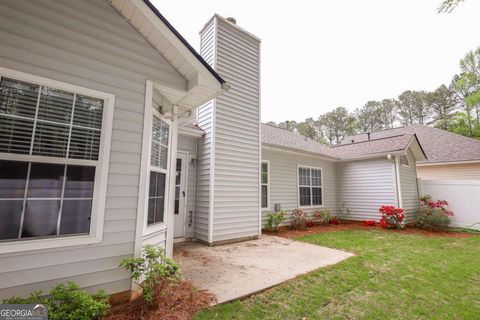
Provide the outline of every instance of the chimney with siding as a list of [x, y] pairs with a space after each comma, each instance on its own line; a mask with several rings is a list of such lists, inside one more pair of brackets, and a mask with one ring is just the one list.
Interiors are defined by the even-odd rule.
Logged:
[[237, 26], [234, 18], [224, 18], [216, 14], [201, 30], [201, 55], [230, 86], [228, 91], [198, 109], [198, 125], [207, 133], [198, 143], [196, 210], [195, 221], [195, 237], [205, 243], [214, 244], [257, 237], [260, 233], [260, 208], [259, 171], [261, 158], [260, 119], [260, 39]]

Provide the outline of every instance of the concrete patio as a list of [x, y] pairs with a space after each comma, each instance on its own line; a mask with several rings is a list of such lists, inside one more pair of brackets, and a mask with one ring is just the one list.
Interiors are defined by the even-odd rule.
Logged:
[[350, 253], [274, 236], [262, 236], [260, 239], [211, 247], [194, 242], [181, 243], [175, 246], [174, 258], [181, 266], [185, 278], [190, 281], [198, 288], [207, 290], [216, 295], [218, 304], [251, 295], [313, 270], [337, 263], [354, 255]]

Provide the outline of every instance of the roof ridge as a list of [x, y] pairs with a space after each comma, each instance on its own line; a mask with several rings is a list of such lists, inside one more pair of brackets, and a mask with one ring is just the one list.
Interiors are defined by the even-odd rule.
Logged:
[[[371, 133], [383, 132], [388, 131], [399, 129], [404, 129], [408, 127], [410, 127], [408, 126], [399, 126], [401, 127], [397, 127], [385, 129], [373, 131], [369, 131], [355, 134], [351, 135], [347, 135], [344, 139], [348, 137], [352, 137], [366, 134]], [[409, 125], [412, 126], [414, 125]]]
[[402, 134], [400, 134], [391, 136], [383, 137], [367, 140], [351, 143], [337, 144], [339, 145], [330, 146], [330, 148], [333, 148], [342, 147], [354, 145], [364, 143], [375, 141], [382, 140], [399, 137], [411, 135], [412, 136], [416, 134], [404, 133]]

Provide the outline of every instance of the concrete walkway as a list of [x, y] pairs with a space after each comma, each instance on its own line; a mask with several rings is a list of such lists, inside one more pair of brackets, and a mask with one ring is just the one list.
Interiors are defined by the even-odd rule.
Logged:
[[207, 290], [216, 295], [218, 304], [244, 297], [271, 287], [302, 274], [307, 273], [316, 269], [337, 263], [354, 255], [350, 253], [274, 236], [262, 236], [261, 239], [210, 247], [194, 242], [188, 242], [175, 245], [174, 258], [181, 266], [184, 277], [191, 282], [198, 288]]

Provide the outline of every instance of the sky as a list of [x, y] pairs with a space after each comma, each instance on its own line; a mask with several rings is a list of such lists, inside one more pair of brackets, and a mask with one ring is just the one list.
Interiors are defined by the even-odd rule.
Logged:
[[451, 14], [437, 14], [437, 8], [442, 0], [352, 0], [318, 1], [220, 0], [185, 1], [177, 0], [151, 0], [160, 11], [198, 52], [199, 50], [199, 31], [214, 13], [235, 18], [238, 26], [261, 38], [261, 105], [263, 122], [291, 120], [302, 121], [309, 116], [314, 118], [339, 106], [343, 106], [352, 111], [369, 101], [396, 97], [405, 90], [433, 90], [442, 84], [449, 84], [453, 75], [459, 72], [459, 61], [467, 52], [480, 46], [478, 17], [480, 13], [480, 0], [466, 0]]

